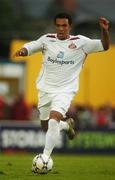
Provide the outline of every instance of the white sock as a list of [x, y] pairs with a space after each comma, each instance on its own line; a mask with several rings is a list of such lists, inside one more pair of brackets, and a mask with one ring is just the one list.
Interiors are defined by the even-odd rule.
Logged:
[[43, 153], [44, 154], [48, 156], [48, 158], [51, 154], [53, 149], [54, 148], [59, 137], [60, 131], [59, 126], [59, 122], [54, 119], [50, 119], [48, 123], [48, 129], [46, 134], [45, 147]]
[[69, 126], [67, 122], [65, 121], [60, 121], [59, 123], [59, 127], [60, 131], [64, 130], [68, 130], [69, 128]]

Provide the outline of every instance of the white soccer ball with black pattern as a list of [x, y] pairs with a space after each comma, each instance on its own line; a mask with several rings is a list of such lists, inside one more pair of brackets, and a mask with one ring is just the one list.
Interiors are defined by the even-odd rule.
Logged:
[[53, 161], [51, 157], [47, 158], [42, 154], [38, 154], [40, 155], [36, 155], [33, 159], [32, 166], [32, 171], [36, 173], [43, 174], [45, 174], [52, 170], [53, 165]]

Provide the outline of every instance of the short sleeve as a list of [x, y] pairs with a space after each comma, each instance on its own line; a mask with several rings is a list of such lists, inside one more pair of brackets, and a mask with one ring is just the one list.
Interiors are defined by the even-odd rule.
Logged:
[[101, 40], [97, 39], [92, 39], [82, 36], [84, 44], [83, 42], [83, 49], [86, 54], [94, 53], [95, 52], [104, 51], [104, 50]]
[[28, 43], [24, 44], [24, 46], [27, 50], [28, 51], [28, 55], [30, 55], [38, 51], [41, 51], [42, 50], [44, 37], [46, 35], [42, 36], [38, 39], [34, 41], [32, 41]]

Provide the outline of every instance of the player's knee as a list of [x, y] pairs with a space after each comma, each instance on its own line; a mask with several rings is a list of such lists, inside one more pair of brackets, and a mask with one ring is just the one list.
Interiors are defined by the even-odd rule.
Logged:
[[54, 119], [58, 121], [60, 121], [63, 117], [63, 115], [59, 112], [55, 111], [51, 111], [50, 114], [50, 119]]

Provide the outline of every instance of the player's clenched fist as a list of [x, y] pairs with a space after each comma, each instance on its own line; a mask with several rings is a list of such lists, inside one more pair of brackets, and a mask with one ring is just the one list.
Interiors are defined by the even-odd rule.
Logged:
[[25, 48], [21, 48], [21, 49], [17, 51], [14, 55], [14, 57], [23, 56], [27, 56], [28, 54], [27, 49]]
[[109, 22], [106, 18], [102, 17], [100, 17], [99, 20], [100, 27], [104, 29], [104, 30], [108, 30], [109, 26]]

